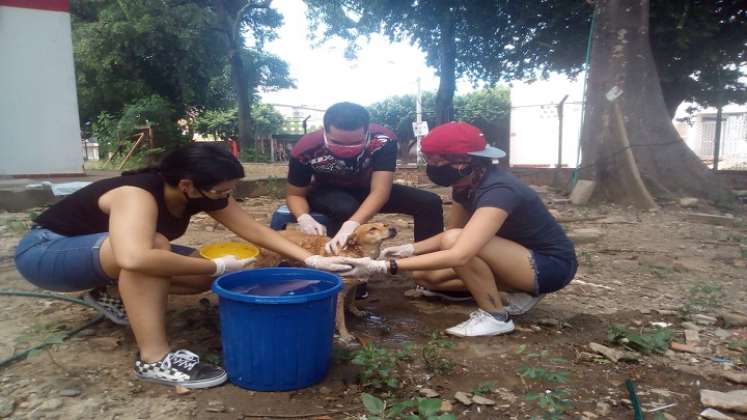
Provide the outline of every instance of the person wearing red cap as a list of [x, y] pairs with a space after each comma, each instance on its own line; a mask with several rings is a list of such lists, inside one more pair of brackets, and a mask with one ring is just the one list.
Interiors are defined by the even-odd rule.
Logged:
[[[287, 204], [303, 231], [312, 234], [330, 234], [335, 236], [326, 245], [327, 251], [335, 251], [343, 245], [357, 226], [368, 221], [378, 213], [400, 213], [414, 216], [414, 237], [417, 242], [443, 232], [442, 202], [437, 194], [393, 183], [396, 166], [397, 146], [395, 133], [380, 125], [369, 123], [369, 112], [362, 106], [348, 102], [333, 104], [324, 114], [324, 128], [303, 136], [293, 148], [289, 166], [287, 193]], [[329, 231], [309, 215], [310, 211], [320, 212], [331, 219]]]
[[[377, 272], [395, 274], [400, 270], [412, 271], [415, 282], [429, 289], [451, 291], [468, 290], [479, 307], [467, 320], [445, 331], [455, 336], [489, 336], [511, 332], [515, 328], [511, 316], [526, 313], [546, 294], [564, 288], [575, 275], [577, 267], [574, 245], [546, 208], [537, 193], [509, 173], [493, 165], [493, 160], [506, 156], [502, 150], [488, 145], [479, 129], [467, 123], [451, 122], [434, 128], [422, 141], [421, 146], [427, 160], [427, 175], [436, 185], [451, 186], [454, 203], [448, 218], [447, 231], [424, 241], [383, 249], [379, 261], [368, 258], [342, 260], [354, 266], [353, 270], [342, 275], [369, 275]], [[505, 307], [499, 291], [509, 292], [502, 296], [508, 301]]]

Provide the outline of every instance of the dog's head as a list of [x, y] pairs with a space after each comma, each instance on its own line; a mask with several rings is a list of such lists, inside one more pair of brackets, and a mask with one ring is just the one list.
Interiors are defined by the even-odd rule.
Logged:
[[363, 251], [364, 255], [374, 258], [378, 255], [378, 252], [383, 241], [395, 237], [397, 233], [395, 229], [384, 223], [368, 223], [358, 226], [352, 234], [348, 237], [345, 248], [349, 248], [358, 247]]

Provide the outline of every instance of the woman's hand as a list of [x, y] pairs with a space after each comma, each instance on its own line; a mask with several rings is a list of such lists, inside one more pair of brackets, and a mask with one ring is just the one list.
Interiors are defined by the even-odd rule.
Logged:
[[319, 270], [334, 272], [342, 272], [349, 271], [354, 267], [350, 264], [343, 262], [344, 257], [326, 257], [319, 255], [312, 255], [304, 260], [305, 266]]
[[359, 277], [367, 277], [377, 273], [386, 273], [388, 269], [387, 262], [382, 260], [374, 260], [368, 257], [362, 258], [339, 257], [341, 262], [349, 265], [353, 267], [352, 270], [341, 273], [342, 276]]
[[414, 244], [405, 244], [402, 245], [384, 248], [379, 254], [378, 259], [386, 259], [394, 257], [401, 258], [405, 258], [414, 255], [415, 251]]

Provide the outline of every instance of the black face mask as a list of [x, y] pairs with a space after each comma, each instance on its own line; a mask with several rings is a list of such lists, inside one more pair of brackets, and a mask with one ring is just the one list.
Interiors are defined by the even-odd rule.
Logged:
[[194, 214], [198, 213], [202, 211], [206, 211], [217, 210], [225, 207], [225, 202], [227, 201], [227, 197], [223, 198], [215, 199], [210, 198], [205, 196], [197, 198], [193, 198], [189, 197], [185, 192], [184, 195], [187, 199], [187, 202], [185, 210], [187, 214]]
[[430, 180], [434, 183], [441, 186], [451, 186], [464, 177], [472, 173], [472, 167], [468, 166], [461, 169], [456, 169], [449, 165], [439, 166], [434, 166], [428, 165], [426, 168], [426, 173]]

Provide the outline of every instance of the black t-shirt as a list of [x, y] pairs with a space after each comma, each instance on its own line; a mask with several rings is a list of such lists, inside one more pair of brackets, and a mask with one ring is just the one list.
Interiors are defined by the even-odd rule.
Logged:
[[158, 216], [156, 224], [156, 231], [170, 240], [174, 240], [184, 234], [188, 226], [191, 216], [201, 211], [212, 211], [224, 208], [228, 205], [228, 199], [211, 200], [210, 208], [188, 209], [182, 217], [176, 217], [168, 211], [164, 198], [165, 181], [158, 173], [142, 173], [141, 174], [127, 175], [97, 181], [79, 190], [52, 206], [36, 218], [34, 222], [41, 226], [61, 235], [68, 236], [75, 236], [105, 232], [109, 232], [109, 215], [103, 212], [98, 205], [99, 198], [108, 191], [123, 186], [131, 186], [140, 188], [152, 194], [158, 206]]
[[365, 188], [370, 186], [372, 172], [377, 171], [385, 171], [394, 172], [396, 168], [397, 148], [396, 138], [392, 132], [384, 127], [377, 124], [369, 124], [369, 130], [371, 138], [365, 151], [358, 157], [346, 159], [338, 158], [331, 154], [324, 145], [321, 129], [303, 136], [293, 148], [287, 180], [293, 186], [304, 187], [314, 183], [347, 188]]
[[480, 184], [474, 191], [467, 195], [454, 194], [453, 199], [470, 212], [482, 207], [500, 208], [508, 213], [508, 217], [495, 235], [515, 242], [531, 250], [547, 255], [552, 255], [567, 258], [575, 258], [575, 251], [574, 244], [570, 241], [561, 227], [547, 209], [538, 194], [532, 189], [509, 173], [493, 167], [488, 171]]

